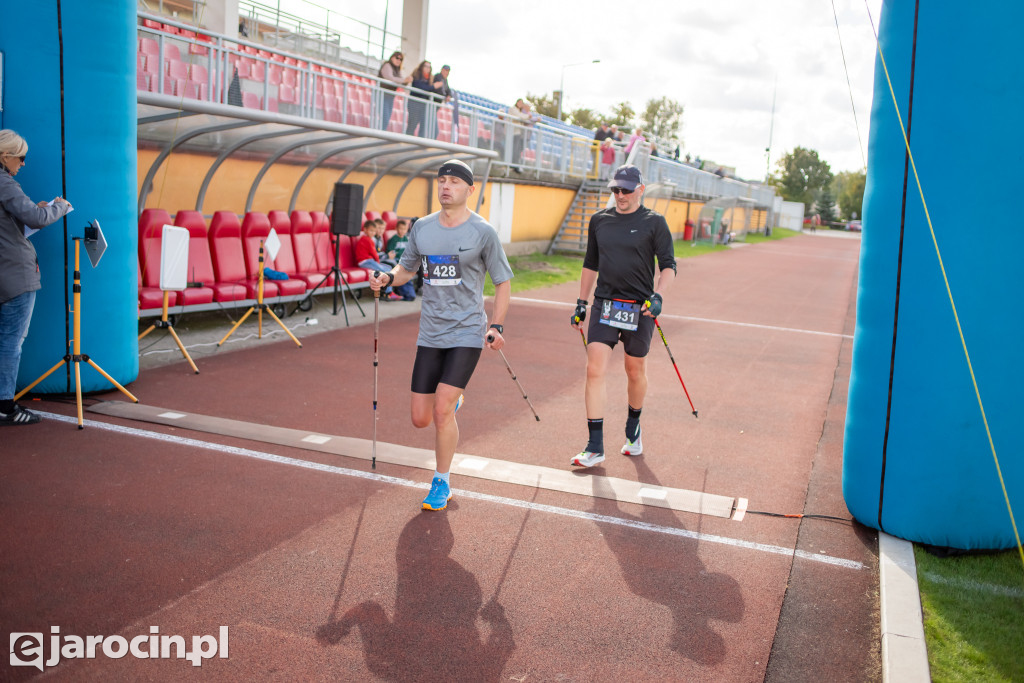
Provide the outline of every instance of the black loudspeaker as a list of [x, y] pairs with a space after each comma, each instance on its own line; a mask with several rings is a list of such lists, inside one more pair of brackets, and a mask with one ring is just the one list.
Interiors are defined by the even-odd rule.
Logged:
[[363, 186], [358, 184], [342, 183], [335, 183], [332, 218], [332, 233], [338, 235], [342, 234], [352, 236], [357, 236], [361, 233], [363, 208]]

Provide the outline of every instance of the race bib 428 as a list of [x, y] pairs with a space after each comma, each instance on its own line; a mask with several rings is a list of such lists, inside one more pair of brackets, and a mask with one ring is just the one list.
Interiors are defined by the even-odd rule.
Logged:
[[424, 282], [433, 286], [453, 286], [461, 283], [461, 268], [458, 254], [451, 255], [424, 255], [421, 259], [424, 275]]

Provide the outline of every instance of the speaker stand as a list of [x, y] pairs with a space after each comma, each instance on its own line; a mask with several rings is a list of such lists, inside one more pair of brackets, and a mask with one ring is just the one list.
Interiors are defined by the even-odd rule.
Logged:
[[[307, 292], [306, 296], [298, 303], [293, 314], [297, 311], [301, 310], [304, 305], [311, 305], [312, 298], [316, 291], [330, 278], [331, 274], [334, 274], [333, 295], [333, 316], [338, 314], [338, 300], [341, 287], [343, 285], [355, 302], [362, 316], [367, 317], [347, 280], [343, 275], [340, 269], [340, 242], [337, 235], [334, 235], [334, 265], [328, 273], [324, 275], [323, 279]], [[347, 327], [350, 325], [345, 297], [342, 294], [341, 299]]]

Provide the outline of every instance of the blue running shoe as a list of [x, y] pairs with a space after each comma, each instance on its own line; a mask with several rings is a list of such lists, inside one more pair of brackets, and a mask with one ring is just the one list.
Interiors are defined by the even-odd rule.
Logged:
[[431, 490], [424, 500], [422, 504], [423, 509], [436, 511], [445, 509], [452, 496], [451, 490], [449, 484], [439, 477], [435, 477], [432, 481]]

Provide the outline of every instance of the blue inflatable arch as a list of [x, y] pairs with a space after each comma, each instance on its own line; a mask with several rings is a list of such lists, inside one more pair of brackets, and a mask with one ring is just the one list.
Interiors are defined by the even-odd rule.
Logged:
[[[16, 130], [29, 144], [27, 164], [16, 179], [35, 202], [64, 194], [74, 207], [72, 214], [32, 236], [43, 278], [27, 340], [24, 345], [18, 381], [19, 389], [35, 380], [69, 352], [71, 287], [73, 263], [73, 237], [82, 237], [86, 224], [98, 219], [110, 246], [95, 270], [82, 248], [82, 350], [121, 384], [133, 381], [138, 375], [137, 313], [136, 116], [135, 46], [136, 4], [127, 0], [47, 0], [27, 2], [5, 2], [0, 27], [0, 48], [4, 55], [2, 127]], [[74, 392], [74, 378], [64, 368], [51, 375], [33, 390], [43, 393]], [[83, 391], [111, 390], [112, 385], [85, 363], [81, 365]]]
[[1010, 503], [1019, 520], [1024, 505], [1024, 434], [1019, 426], [1024, 369], [1020, 355], [1024, 318], [1024, 281], [1016, 222], [1007, 211], [1024, 175], [1024, 126], [1020, 125], [1024, 102], [1024, 73], [1015, 36], [1024, 20], [1024, 3], [998, 3], [998, 20], [994, 10], [968, 11], [953, 3], [884, 2], [878, 37], [895, 93], [895, 104], [879, 59], [876, 63], [855, 335], [844, 449], [844, 495], [850, 511], [860, 522], [912, 541], [963, 549], [1008, 548], [1017, 543], [950, 301], [896, 113], [902, 116], [986, 413]]

